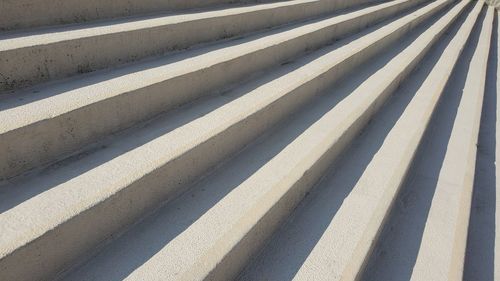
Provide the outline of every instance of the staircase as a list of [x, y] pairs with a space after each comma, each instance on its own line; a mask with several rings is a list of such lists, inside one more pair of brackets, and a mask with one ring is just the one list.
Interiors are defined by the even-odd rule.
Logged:
[[494, 162], [500, 150], [495, 144], [500, 135], [498, 120], [498, 12], [482, 0], [290, 0], [286, 1], [182, 0], [39, 0], [0, 0], [0, 281], [49, 280], [414, 280], [496, 280], [500, 279], [500, 191], [496, 191], [496, 178], [500, 173]]

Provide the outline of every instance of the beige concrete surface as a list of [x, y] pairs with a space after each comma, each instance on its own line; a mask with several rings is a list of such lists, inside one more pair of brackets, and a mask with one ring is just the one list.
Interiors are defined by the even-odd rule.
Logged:
[[[207, 95], [220, 88], [244, 79], [251, 73], [282, 63], [309, 48], [317, 48], [360, 29], [404, 7], [409, 0], [397, 0], [321, 20], [294, 25], [240, 39], [192, 50], [175, 55], [103, 73], [98, 73], [78, 79], [46, 86], [3, 100], [0, 106], [0, 119], [5, 120], [0, 125], [0, 153], [7, 159], [0, 163], [0, 178], [8, 178], [41, 164], [47, 163], [76, 150], [87, 144], [182, 104]], [[439, 2], [426, 8], [433, 13], [422, 11], [418, 19], [422, 20], [443, 8], [446, 2]]]
[[498, 153], [498, 13], [482, 1], [428, 0], [355, 1], [335, 0], [245, 1], [210, 0], [206, 1], [94, 1], [0, 0], [0, 76], [19, 80], [0, 96], [0, 281], [47, 280], [356, 280], [368, 281], [435, 280], [491, 281], [498, 277]]
[[[233, 0], [145, 0], [138, 1], [134, 0], [104, 0], [99, 1], [95, 0], [84, 1], [74, 0], [53, 0], [49, 1], [31, 0], [1, 0], [0, 5], [3, 7], [0, 11], [0, 30], [4, 30], [71, 23], [75, 23], [108, 18], [129, 16], [144, 13], [152, 13], [160, 11], [167, 11], [188, 9], [233, 3], [244, 3], [269, 2], [269, 0], [241, 0], [237, 1]], [[348, 1], [342, 1], [346, 6]]]
[[[290, 244], [283, 242], [264, 255], [264, 259], [242, 274], [241, 280], [258, 280], [262, 278], [270, 280], [292, 279], [297, 280], [354, 280], [362, 273], [365, 263], [371, 252], [372, 246], [384, 221], [399, 187], [404, 179], [422, 134], [426, 127], [425, 119], [418, 120], [414, 118], [429, 118], [432, 111], [423, 109], [425, 99], [417, 94], [392, 126], [372, 155], [368, 155], [365, 164], [355, 164], [362, 167], [357, 178], [350, 180], [352, 170], [360, 170], [351, 165], [345, 173], [349, 175], [344, 178], [342, 173], [320, 185], [324, 188], [329, 187], [334, 195], [340, 196], [334, 215], [325, 219], [321, 235], [317, 240], [307, 255], [301, 258], [300, 264], [289, 269], [284, 265], [286, 258], [280, 261], [275, 252], [282, 257], [293, 256], [293, 243], [301, 244], [307, 237], [302, 238], [294, 233], [308, 232], [290, 225], [291, 230], [283, 233], [283, 241], [292, 240]], [[469, 1], [462, 1], [421, 35], [410, 45], [368, 79], [349, 96], [356, 100], [367, 93], [373, 93], [373, 89], [394, 89], [393, 81], [401, 81], [401, 73], [412, 70], [410, 66], [420, 63], [417, 58], [422, 57], [431, 46], [464, 9]], [[441, 72], [428, 77], [431, 81], [442, 80]], [[334, 193], [336, 188], [349, 189], [344, 196]], [[474, 23], [477, 13], [472, 15], [467, 27]], [[429, 88], [421, 88], [420, 95], [427, 94]], [[318, 212], [319, 207], [310, 207], [306, 212], [313, 210]], [[436, 95], [440, 95], [440, 89], [436, 88]], [[371, 102], [375, 103], [377, 98], [371, 97]], [[427, 102], [434, 102], [433, 106], [438, 101], [434, 99]], [[446, 52], [442, 57], [447, 57]]]
[[[43, 270], [52, 269], [48, 264], [53, 263], [54, 267], [84, 252], [159, 203], [170, 198], [184, 185], [190, 182], [230, 153], [236, 151], [256, 135], [299, 104], [301, 100], [295, 97], [307, 98], [306, 93], [313, 94], [320, 89], [353, 67], [374, 55], [409, 31], [408, 26], [422, 20], [440, 4], [425, 7], [346, 44], [308, 63], [294, 71], [259, 87], [228, 104], [153, 140], [54, 187], [5, 212], [0, 215], [0, 225], [4, 234], [0, 239], [3, 257], [0, 261], [0, 265], [13, 271], [1, 270], [7, 279], [16, 276], [21, 279], [21, 272], [28, 278], [45, 273], [35, 266], [30, 273], [27, 267], [17, 268], [11, 266], [22, 260], [26, 263], [31, 258], [34, 265], [42, 259], [47, 266]], [[82, 239], [77, 234], [85, 224], [91, 232]], [[71, 245], [73, 252], [67, 252], [64, 247], [53, 249], [53, 243]], [[42, 253], [38, 256], [29, 255], [34, 246]], [[93, 223], [107, 226], [99, 231], [93, 230]], [[33, 216], [33, 211], [39, 209], [45, 212], [36, 212], [39, 216]], [[50, 253], [53, 258], [49, 260], [43, 253]], [[113, 216], [106, 217], [103, 212], [112, 212]], [[270, 91], [273, 95], [263, 95]]]
[[322, 238], [315, 247], [295, 276], [296, 280], [353, 280], [361, 269], [376, 237], [398, 190], [410, 166], [421, 139], [450, 73], [464, 46], [470, 32], [482, 7], [482, 3], [477, 5], [445, 52], [385, 139], [383, 146], [379, 149], [374, 157], [332, 221]]
[[[316, 180], [323, 170], [360, 130], [377, 108], [370, 108], [377, 99], [359, 101], [364, 91], [343, 98], [336, 98], [338, 104], [330, 111], [318, 113], [319, 119], [302, 132], [299, 128], [304, 126], [294, 118], [290, 122], [283, 130], [288, 131], [300, 131], [299, 135], [283, 141], [286, 146], [270, 159], [266, 151], [276, 151], [272, 144], [278, 143], [281, 136], [290, 134], [279, 131], [225, 165], [215, 174], [200, 183], [191, 191], [160, 211], [159, 215], [143, 223], [112, 245], [111, 249], [97, 256], [92, 262], [68, 276], [68, 280], [103, 280], [121, 278], [128, 280], [153, 280], [157, 278], [168, 280], [231, 280], [235, 273], [248, 259], [258, 246], [263, 244], [276, 227], [288, 214]], [[217, 192], [221, 198], [206, 205], [203, 197], [207, 190], [222, 190]], [[259, 165], [251, 176], [243, 167], [250, 162]], [[205, 209], [202, 216], [197, 216], [196, 200], [202, 200]], [[246, 174], [234, 187], [233, 175]], [[139, 251], [151, 242], [155, 245], [150, 251]], [[304, 115], [313, 115], [313, 108], [306, 108]], [[128, 253], [141, 252], [140, 257], [133, 257]], [[261, 160], [253, 160], [253, 155], [263, 155]], [[169, 231], [163, 226], [171, 224], [174, 231]], [[169, 243], [163, 242], [162, 231], [167, 231], [165, 240]], [[189, 210], [194, 207], [194, 221]], [[182, 219], [185, 212], [190, 213], [187, 219]], [[112, 269], [109, 264], [116, 264]]]
[[[163, 54], [169, 51], [184, 49], [199, 43], [212, 41], [314, 17], [327, 14], [347, 5], [335, 0], [295, 0], [282, 2], [230, 8], [221, 6], [215, 10], [200, 11], [178, 14], [158, 15], [145, 18], [134, 18], [87, 24], [74, 25], [10, 34], [0, 37], [0, 71], [1, 75], [0, 90], [9, 90], [32, 85], [41, 82], [106, 68], [133, 61], [150, 56]], [[408, 6], [418, 4], [421, 0], [403, 1]], [[361, 1], [355, 1], [348, 5], [352, 7]], [[388, 14], [394, 14], [398, 10], [391, 10]]]

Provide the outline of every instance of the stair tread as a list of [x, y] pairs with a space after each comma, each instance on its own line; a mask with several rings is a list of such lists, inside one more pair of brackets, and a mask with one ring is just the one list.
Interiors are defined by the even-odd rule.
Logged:
[[215, 0], [211, 1], [207, 0], [186, 1], [180, 0], [168, 0], [162, 1], [154, 0], [132, 1], [128, 0], [108, 1], [87, 1], [83, 3], [81, 1], [73, 0], [40, 1], [24, 0], [16, 1], [4, 0], [1, 2], [3, 9], [0, 14], [2, 18], [0, 21], [0, 31], [23, 30], [56, 25], [72, 24], [84, 22], [151, 14], [160, 11], [164, 12], [169, 11], [200, 10], [209, 7], [216, 7], [230, 4], [245, 3], [249, 4], [256, 3], [276, 2], [280, 1], [282, 2], [290, 0], [279, 0], [251, 1], [241, 0], [237, 1], [229, 0]]
[[[462, 102], [463, 107], [462, 92], [467, 79], [468, 73], [471, 69], [469, 64], [476, 48], [480, 32], [480, 24], [484, 18], [484, 14], [482, 13], [474, 28], [470, 38], [449, 80], [435, 114], [429, 126], [412, 169], [407, 176], [408, 180], [403, 185], [389, 217], [385, 224], [363, 276], [361, 280], [391, 280], [410, 279], [412, 275], [416, 275], [415, 264], [418, 257], [422, 254], [419, 249], [423, 242], [422, 237], [424, 229], [430, 220], [428, 214], [435, 193], [440, 171], [445, 166], [444, 161], [445, 155], [456, 149], [449, 146], [454, 125], [457, 119], [457, 110]], [[441, 247], [449, 242], [440, 243], [434, 246], [441, 249], [440, 254], [433, 257], [435, 265], [442, 265], [441, 259], [447, 259], [447, 251]], [[460, 243], [456, 243], [457, 258], [459, 259]], [[457, 179], [462, 177], [461, 172], [457, 168], [456, 175]], [[452, 209], [451, 205], [446, 202], [441, 206]], [[445, 229], [448, 223], [444, 221], [440, 228]], [[450, 214], [449, 220], [454, 221], [456, 217]], [[433, 266], [426, 268], [430, 272], [434, 271]], [[449, 265], [442, 266], [451, 272]], [[454, 202], [453, 195], [450, 195], [450, 201]], [[430, 62], [435, 62], [438, 58], [432, 58]], [[474, 280], [469, 278], [464, 276], [463, 280]], [[450, 276], [450, 280], [461, 279]], [[471, 123], [473, 118], [465, 123]], [[481, 95], [479, 91], [474, 94]], [[431, 279], [441, 280], [436, 277]], [[464, 206], [464, 211], [468, 209]]]
[[[358, 0], [348, 3], [343, 1], [327, 0], [295, 0], [233, 8], [229, 7], [209, 11], [143, 18], [122, 19], [112, 21], [41, 29], [37, 32], [9, 33], [0, 38], [0, 70], [3, 78], [0, 82], [0, 90], [6, 92], [18, 90], [49, 81], [61, 79], [99, 70], [106, 69], [175, 51], [183, 50], [196, 45], [265, 30], [269, 28], [291, 24], [336, 13], [345, 14], [354, 9], [360, 9], [369, 5], [357, 2], [370, 2], [366, 0]], [[409, 6], [415, 5], [424, 0], [409, 1], [405, 0], [393, 0]]]

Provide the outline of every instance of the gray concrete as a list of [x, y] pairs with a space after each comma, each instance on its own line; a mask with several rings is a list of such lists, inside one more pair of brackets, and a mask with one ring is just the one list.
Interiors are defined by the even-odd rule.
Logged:
[[[479, 105], [475, 102], [467, 101], [467, 91], [462, 92], [465, 88], [466, 80], [471, 82], [468, 72], [472, 72], [476, 74], [485, 74], [481, 70], [482, 66], [469, 65], [474, 52], [484, 54], [480, 47], [476, 49], [484, 20], [484, 13], [478, 21], [473, 33], [443, 95], [442, 100], [431, 123], [407, 182], [403, 185], [401, 193], [396, 200], [394, 209], [384, 228], [375, 251], [362, 280], [408, 280], [419, 276], [415, 268], [416, 260], [426, 251], [430, 251], [425, 246], [424, 229], [430, 227], [436, 218], [429, 215], [432, 208], [436, 208], [436, 195], [439, 191], [438, 182], [440, 175], [450, 167], [450, 163], [445, 162], [446, 155], [451, 153], [458, 148], [449, 144], [458, 133], [468, 134], [471, 130], [460, 130], [456, 125], [478, 121], [477, 117], [459, 120], [464, 113], [477, 113], [477, 110], [462, 110], [465, 105]], [[463, 265], [463, 251], [465, 244], [463, 232], [459, 231], [461, 227], [467, 226], [468, 216], [467, 198], [460, 209], [465, 211], [461, 214], [452, 213], [453, 209], [453, 196], [463, 194], [457, 186], [456, 192], [448, 194], [446, 203], [441, 203], [451, 214], [443, 216], [449, 218], [439, 224], [447, 227], [435, 229], [436, 233], [442, 232], [443, 238], [446, 231], [454, 231], [462, 236], [454, 239], [448, 237], [446, 243], [442, 241], [433, 247], [439, 254], [435, 252], [432, 259], [437, 268], [430, 264], [425, 272], [434, 273], [433, 277], [437, 280], [446, 280], [461, 279], [460, 269]], [[443, 260], [449, 259], [452, 248], [456, 255], [457, 262], [443, 264]], [[440, 270], [454, 274], [458, 273], [458, 277], [438, 276]], [[475, 161], [453, 161], [457, 166], [465, 164], [474, 166]], [[463, 220], [454, 227], [446, 226], [447, 221], [452, 222], [457, 220]], [[462, 177], [459, 168], [455, 167], [457, 173], [452, 180], [458, 180]], [[480, 278], [486, 271], [469, 280], [493, 280], [486, 278]], [[481, 97], [480, 91], [473, 91], [475, 99]], [[468, 157], [474, 155], [460, 152], [457, 156]], [[428, 64], [434, 62], [435, 58], [431, 57]], [[470, 171], [466, 174], [474, 176], [474, 172]], [[487, 264], [488, 260], [484, 259], [481, 263]], [[475, 127], [467, 125], [468, 129]], [[421, 75], [427, 75], [424, 71]], [[480, 82], [474, 84], [480, 86]], [[459, 139], [468, 140], [463, 137]]]
[[[153, 280], [157, 278], [172, 280], [177, 273], [187, 280], [213, 279], [218, 280], [231, 280], [234, 273], [255, 253], [262, 247], [275, 228], [287, 217], [297, 202], [304, 196], [338, 152], [356, 135], [376, 109], [358, 112], [352, 101], [359, 99], [359, 95], [349, 96], [353, 88], [347, 87], [339, 89], [337, 85], [328, 95], [319, 97], [283, 125], [274, 130], [270, 136], [265, 136], [236, 157], [217, 169], [215, 173], [199, 183], [187, 193], [159, 211], [157, 215], [138, 225], [95, 258], [87, 265], [68, 276], [67, 280], [111, 280], [116, 279], [139, 280]], [[271, 179], [266, 173], [279, 173], [288, 167], [293, 167], [290, 174], [278, 185], [278, 179], [270, 180], [271, 188], [267, 182], [257, 183], [263, 178]], [[188, 244], [192, 246], [184, 250], [182, 256], [177, 255], [178, 248]], [[200, 229], [215, 229], [201, 236], [196, 232]], [[199, 270], [198, 267], [204, 267], [206, 263], [216, 268], [212, 270]], [[316, 162], [316, 150], [324, 151], [320, 161]], [[314, 166], [307, 166], [308, 172], [303, 174], [300, 169], [306, 169], [306, 163], [315, 163]], [[204, 258], [209, 257], [217, 260], [217, 266]], [[292, 63], [290, 67], [301, 65], [300, 61]], [[324, 144], [317, 147], [312, 145], [315, 141]], [[223, 216], [218, 212], [225, 209], [229, 210]], [[363, 121], [351, 123], [350, 120], [358, 118]], [[220, 240], [227, 241], [232, 246], [225, 246]], [[357, 78], [354, 83], [359, 84], [364, 81]], [[297, 165], [295, 161], [302, 161], [304, 165]], [[154, 276], [147, 274], [152, 271], [157, 272]], [[255, 222], [257, 216], [263, 216], [259, 221]], [[310, 159], [306, 156], [314, 155], [314, 160]], [[290, 161], [281, 161], [284, 156]], [[335, 142], [326, 144], [328, 139]], [[217, 240], [225, 232], [224, 238]], [[162, 267], [160, 271], [151, 269]], [[349, 129], [341, 128], [345, 124]], [[242, 202], [236, 205], [232, 201]], [[287, 280], [277, 278], [269, 280]], [[381, 66], [383, 61], [376, 65]]]

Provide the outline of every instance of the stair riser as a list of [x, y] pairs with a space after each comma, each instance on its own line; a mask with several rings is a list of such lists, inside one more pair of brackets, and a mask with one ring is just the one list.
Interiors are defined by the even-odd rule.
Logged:
[[[313, 2], [239, 14], [166, 25], [157, 27], [90, 37], [5, 51], [0, 53], [0, 73], [4, 74], [4, 80], [0, 84], [0, 90], [8, 90], [32, 85], [41, 82], [110, 67], [144, 58], [150, 56], [163, 54], [169, 51], [181, 49], [200, 43], [220, 39], [319, 15], [338, 9], [332, 0], [323, 0]], [[416, 5], [408, 2], [407, 6]]]
[[388, 17], [404, 7], [398, 6], [377, 13], [354, 19], [275, 45], [212, 66], [204, 69], [185, 74], [153, 85], [116, 96], [112, 98], [77, 109], [66, 114], [43, 120], [37, 123], [8, 132], [0, 136], [0, 153], [7, 160], [0, 163], [0, 178], [9, 178], [31, 168], [47, 163], [78, 149], [85, 145], [96, 141], [108, 134], [127, 128], [140, 121], [145, 120], [179, 105], [207, 94], [212, 91], [232, 83], [243, 80], [250, 74], [278, 64], [296, 56], [308, 49], [314, 49], [331, 42], [332, 38], [338, 38], [357, 31], [365, 27], [367, 23], [372, 23]]
[[[156, 169], [128, 186], [120, 192], [57, 227], [31, 243], [12, 253], [0, 262], [0, 267], [11, 269], [2, 271], [7, 280], [15, 275], [16, 280], [28, 280], [35, 276], [45, 276], [49, 278], [72, 263], [75, 259], [96, 248], [99, 244], [157, 207], [162, 203], [173, 198], [186, 187], [225, 158], [242, 148], [264, 131], [281, 120], [327, 87], [333, 82], [399, 39], [418, 23], [433, 15], [429, 13], [414, 20], [413, 22], [384, 38], [382, 43], [372, 45], [322, 75], [298, 88], [279, 100], [241, 121], [177, 158]], [[318, 164], [312, 170], [312, 175], [302, 189], [310, 187], [324, 169], [368, 120], [375, 108], [364, 113], [346, 134], [344, 138]], [[36, 266], [30, 267], [25, 265], [34, 265], [44, 263], [44, 269]], [[33, 255], [35, 249], [41, 255]], [[22, 262], [23, 268], [15, 267]], [[235, 272], [227, 271], [228, 276]]]
[[165, 1], [159, 0], [143, 0], [139, 1], [117, 0], [108, 1], [90, 0], [86, 1], [72, 0], [39, 1], [29, 0], [21, 0], [17, 1], [7, 0], [1, 0], [2, 10], [0, 10], [0, 31], [5, 30], [72, 23], [126, 16], [162, 11], [177, 10], [193, 8], [198, 8], [221, 4], [236, 3], [270, 2], [272, 0], [261, 0], [257, 1], [247, 0], [240, 1], [232, 0], [169, 0]]

